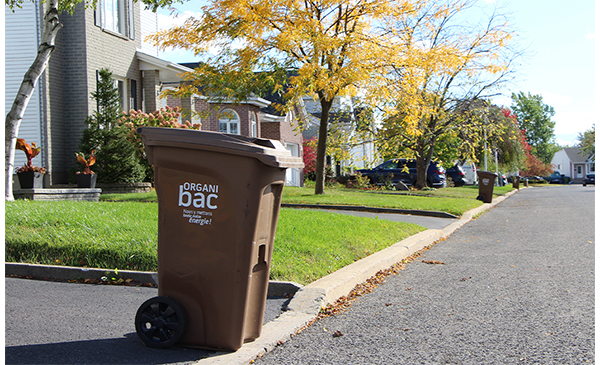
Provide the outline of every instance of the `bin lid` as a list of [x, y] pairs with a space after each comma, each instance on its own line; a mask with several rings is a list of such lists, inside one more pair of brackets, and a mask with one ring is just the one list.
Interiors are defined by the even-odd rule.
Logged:
[[[140, 127], [137, 131], [142, 137], [145, 146], [159, 146], [210, 151], [256, 158], [265, 164], [270, 166], [282, 168], [303, 168], [304, 164], [302, 158], [293, 156], [283, 145], [280, 141], [260, 138], [254, 138], [208, 131], [203, 131], [184, 129], [152, 127]], [[147, 150], [149, 162], [152, 164], [153, 157], [151, 152]]]

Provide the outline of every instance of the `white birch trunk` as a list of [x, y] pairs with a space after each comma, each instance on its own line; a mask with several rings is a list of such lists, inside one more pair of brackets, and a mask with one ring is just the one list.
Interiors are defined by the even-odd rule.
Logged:
[[5, 129], [5, 200], [9, 201], [14, 199], [12, 191], [12, 180], [14, 168], [15, 149], [18, 132], [26, 107], [33, 93], [34, 88], [39, 78], [45, 69], [50, 58], [51, 54], [55, 47], [55, 38], [62, 25], [59, 21], [58, 16], [58, 0], [48, 0], [46, 3], [46, 9], [43, 21], [43, 31], [36, 58], [30, 68], [25, 74], [10, 111], [6, 116]]

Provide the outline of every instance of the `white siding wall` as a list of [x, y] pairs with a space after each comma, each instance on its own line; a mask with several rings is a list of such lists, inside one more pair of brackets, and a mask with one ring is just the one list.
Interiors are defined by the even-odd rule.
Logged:
[[[38, 41], [38, 26], [39, 16], [37, 9], [38, 0], [34, 2], [27, 1], [22, 3], [22, 9], [16, 9], [14, 13], [5, 6], [5, 112], [9, 112], [25, 73], [33, 62], [37, 53]], [[18, 137], [23, 138], [29, 143], [35, 142], [38, 146], [42, 144], [41, 137], [41, 94], [38, 82], [31, 99], [26, 109], [23, 120], [18, 132]], [[26, 161], [25, 154], [18, 150], [15, 155], [15, 166], [20, 168]], [[41, 154], [33, 160], [35, 165], [43, 165]]]
[[558, 170], [560, 174], [563, 174], [572, 178], [572, 174], [571, 163], [569, 158], [564, 150], [564, 149], [555, 153], [551, 162], [557, 172]]
[[157, 19], [157, 14], [149, 10], [145, 10], [145, 4], [139, 1], [140, 11], [141, 36], [142, 44], [141, 52], [157, 57], [159, 56], [158, 48], [145, 40], [146, 37], [157, 32], [158, 32]]

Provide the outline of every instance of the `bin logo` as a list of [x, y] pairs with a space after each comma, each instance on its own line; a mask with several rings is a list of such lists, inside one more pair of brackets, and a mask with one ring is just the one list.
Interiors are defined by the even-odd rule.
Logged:
[[[218, 185], [185, 182], [185, 183], [179, 186], [179, 193], [178, 206], [186, 208], [196, 208], [214, 210], [218, 208], [217, 204], [218, 194]], [[202, 226], [212, 224], [212, 212], [204, 210], [183, 209], [183, 217], [189, 219], [189, 223], [198, 224]]]

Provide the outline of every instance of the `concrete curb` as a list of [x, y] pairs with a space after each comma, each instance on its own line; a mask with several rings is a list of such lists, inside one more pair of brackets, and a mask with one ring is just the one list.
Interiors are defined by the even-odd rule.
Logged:
[[431, 229], [410, 237], [387, 248], [371, 255], [301, 288], [294, 296], [288, 305], [288, 310], [281, 315], [275, 320], [263, 326], [261, 336], [254, 341], [243, 345], [237, 352], [218, 352], [197, 362], [198, 365], [212, 365], [249, 364], [258, 357], [267, 353], [278, 345], [290, 339], [301, 329], [315, 319], [321, 309], [329, 304], [333, 303], [339, 298], [348, 294], [355, 286], [364, 282], [379, 271], [386, 269], [442, 238], [445, 238], [477, 216], [518, 191], [514, 190], [505, 195], [493, 199], [492, 203], [486, 203], [465, 213], [460, 219], [441, 230], [437, 229]]
[[[11, 275], [29, 277], [41, 279], [57, 279], [61, 280], [88, 279], [94, 280], [99, 279], [109, 273], [114, 273], [112, 270], [104, 269], [46, 265], [38, 265], [22, 263], [15, 263], [5, 262], [5, 276]], [[295, 294], [302, 286], [294, 282], [274, 281], [269, 281], [268, 294], [270, 296], [282, 297]], [[118, 270], [118, 277], [125, 279], [130, 279], [144, 283], [149, 283], [153, 285], [158, 285], [158, 276], [157, 272], [150, 272], [123, 270]]]

